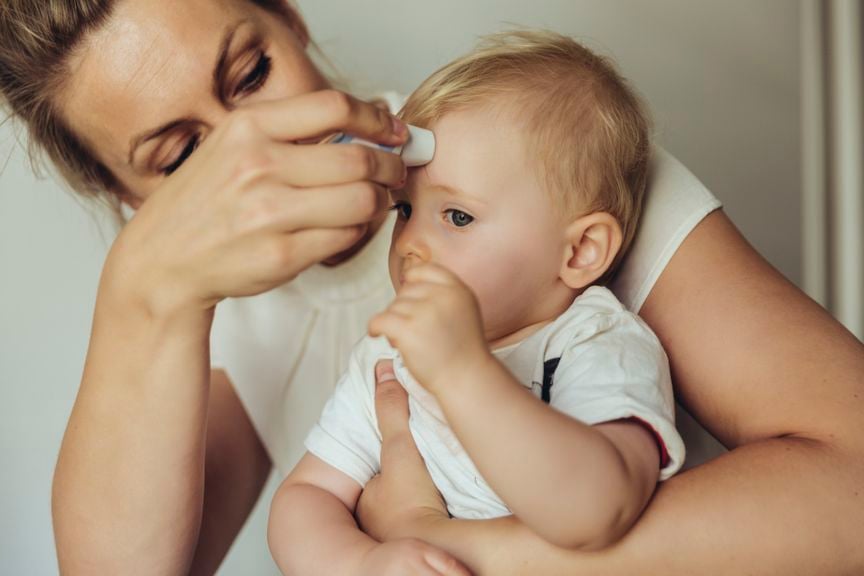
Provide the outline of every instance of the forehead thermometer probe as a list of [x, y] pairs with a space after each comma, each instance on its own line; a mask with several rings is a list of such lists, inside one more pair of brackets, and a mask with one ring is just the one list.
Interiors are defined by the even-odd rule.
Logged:
[[386, 146], [344, 133], [336, 133], [323, 140], [321, 144], [358, 144], [372, 148], [400, 155], [406, 166], [410, 167], [421, 166], [429, 163], [433, 159], [435, 151], [435, 136], [430, 130], [408, 125], [409, 137], [405, 144], [398, 146]]

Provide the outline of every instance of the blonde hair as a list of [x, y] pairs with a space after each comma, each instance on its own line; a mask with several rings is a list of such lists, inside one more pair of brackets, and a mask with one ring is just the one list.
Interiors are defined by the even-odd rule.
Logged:
[[[35, 168], [42, 153], [48, 157], [73, 190], [86, 197], [103, 201], [119, 213], [119, 198], [110, 191], [118, 184], [109, 169], [96, 159], [95, 155], [71, 129], [60, 113], [56, 99], [69, 75], [68, 64], [70, 57], [89, 32], [99, 28], [110, 16], [117, 0], [1, 0], [0, 5], [0, 103], [10, 110], [12, 118], [17, 118], [26, 126], [29, 136], [30, 155]], [[299, 18], [289, 0], [244, 0], [285, 18]]]
[[650, 119], [638, 97], [616, 70], [611, 61], [596, 54], [570, 38], [553, 32], [520, 30], [493, 34], [482, 38], [475, 50], [438, 70], [411, 95], [400, 114], [406, 122], [426, 128], [448, 113], [480, 106], [501, 107], [522, 124], [529, 153], [537, 159], [538, 175], [568, 216], [593, 212], [608, 212], [618, 220], [623, 232], [622, 247], [604, 278], [608, 280], [632, 242], [640, 215], [646, 186], [650, 147]]

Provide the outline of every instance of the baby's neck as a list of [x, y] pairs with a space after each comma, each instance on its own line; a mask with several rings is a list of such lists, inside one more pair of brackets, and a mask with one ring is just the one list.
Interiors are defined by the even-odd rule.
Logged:
[[553, 319], [547, 319], [523, 327], [505, 336], [489, 341], [489, 346], [491, 350], [500, 349], [519, 342], [527, 338], [539, 330], [553, 321]]
[[487, 341], [491, 350], [499, 349], [519, 342], [527, 338], [553, 321], [566, 311], [571, 306], [573, 302], [584, 290], [580, 290], [576, 292], [569, 294], [568, 297], [560, 299], [551, 309], [547, 309], [538, 315], [543, 319], [538, 319], [515, 330], [505, 335], [496, 335], [490, 338], [487, 333]]

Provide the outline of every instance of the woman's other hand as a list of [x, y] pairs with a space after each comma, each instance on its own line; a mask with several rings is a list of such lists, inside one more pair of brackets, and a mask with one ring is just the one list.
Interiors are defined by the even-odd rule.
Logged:
[[366, 555], [360, 569], [360, 575], [367, 576], [470, 576], [470, 572], [452, 556], [419, 540], [405, 539], [380, 544], [371, 549]]
[[389, 541], [394, 539], [420, 537], [425, 524], [449, 520], [445, 504], [429, 475], [422, 457], [416, 447], [408, 425], [408, 400], [406, 392], [396, 380], [393, 373], [392, 361], [380, 361], [376, 367], [376, 412], [382, 437], [381, 473], [369, 482], [362, 493], [355, 512], [360, 527], [369, 535], [379, 541]]
[[297, 142], [319, 139], [330, 132], [343, 131], [392, 146], [405, 141], [406, 128], [384, 110], [337, 91], [329, 90], [247, 106], [232, 113], [201, 145], [200, 149], [142, 203], [136, 215], [119, 236], [106, 263], [105, 278], [143, 304], [151, 314], [170, 314], [192, 306], [208, 310], [224, 297], [254, 295], [284, 283], [309, 266], [348, 249], [362, 239], [369, 226], [385, 210], [387, 189], [402, 183], [406, 171], [399, 156], [356, 145], [302, 145]]

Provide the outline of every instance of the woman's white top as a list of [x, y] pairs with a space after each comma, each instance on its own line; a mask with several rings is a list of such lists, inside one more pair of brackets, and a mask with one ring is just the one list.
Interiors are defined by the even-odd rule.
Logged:
[[[218, 304], [211, 336], [211, 365], [226, 371], [274, 463], [283, 475], [288, 473], [304, 451], [304, 439], [315, 423], [341, 375], [347, 368], [352, 347], [366, 334], [367, 319], [387, 305], [394, 295], [388, 275], [387, 260], [392, 218], [361, 252], [349, 261], [337, 267], [313, 266], [287, 285], [255, 297], [227, 300]], [[689, 232], [709, 213], [721, 206], [720, 202], [676, 159], [661, 149], [656, 149], [642, 219], [632, 248], [611, 288], [627, 309], [638, 312], [663, 269]]]
[[[657, 440], [660, 456], [657, 480], [666, 480], [682, 467], [686, 450], [674, 423], [675, 407], [667, 357], [657, 337], [637, 315], [626, 309], [606, 287], [592, 286], [575, 299], [564, 313], [522, 341], [493, 351], [515, 380], [540, 399], [545, 398], [551, 408], [591, 426], [618, 420], [636, 420], [648, 429]], [[398, 352], [383, 338], [366, 337], [353, 350], [348, 369], [341, 377], [335, 391], [305, 442], [308, 451], [363, 486], [381, 469], [380, 457], [382, 441], [375, 410], [375, 364], [382, 359], [392, 359], [395, 377], [409, 393], [409, 428], [430, 474], [453, 518], [484, 519], [511, 515], [511, 510], [487, 483], [449, 425], [436, 398], [412, 376]], [[520, 425], [506, 421], [502, 426]]]

